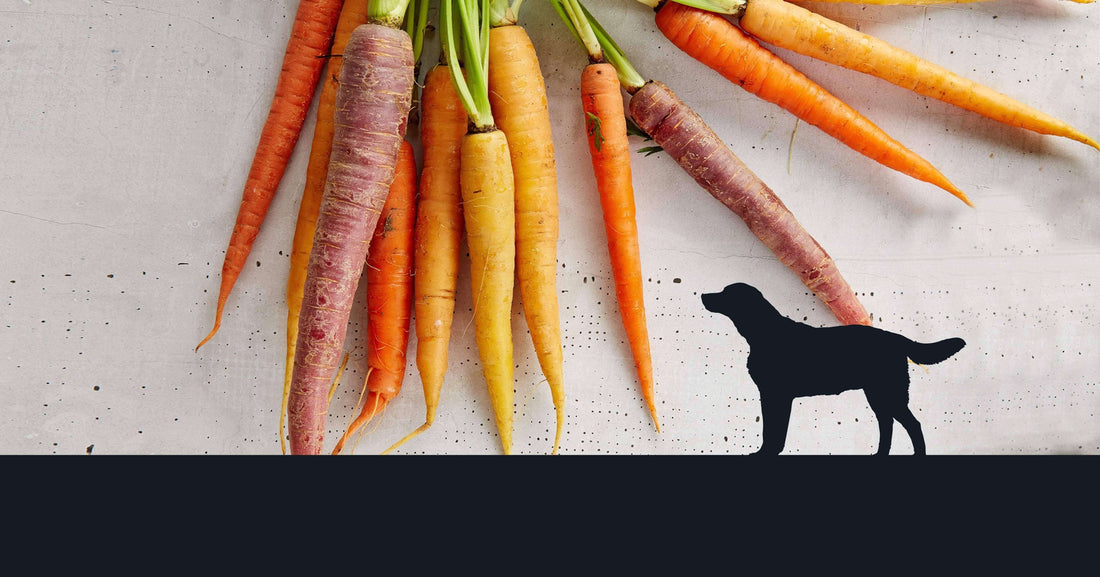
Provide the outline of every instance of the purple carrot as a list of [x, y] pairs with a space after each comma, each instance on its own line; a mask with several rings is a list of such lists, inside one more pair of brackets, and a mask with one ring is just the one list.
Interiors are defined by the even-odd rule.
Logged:
[[744, 220], [752, 232], [786, 265], [796, 272], [804, 284], [824, 302], [841, 323], [871, 325], [869, 315], [840, 273], [832, 259], [810, 234], [803, 228], [775, 193], [745, 165], [697, 114], [661, 82], [651, 81], [633, 92], [629, 106], [630, 114], [635, 123], [678, 162], [700, 185]]
[[326, 186], [322, 198], [312, 251], [309, 258], [288, 407], [287, 406], [291, 454], [319, 454], [322, 450], [327, 412], [327, 394], [342, 354], [351, 309], [374, 229], [394, 177], [398, 152], [405, 135], [412, 94], [414, 57], [410, 37], [402, 30], [370, 22], [355, 28], [345, 47], [335, 108], [335, 129]]

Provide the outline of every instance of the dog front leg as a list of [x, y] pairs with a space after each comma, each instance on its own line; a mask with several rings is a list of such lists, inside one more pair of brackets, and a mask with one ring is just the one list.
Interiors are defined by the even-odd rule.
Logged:
[[761, 447], [754, 455], [779, 455], [783, 450], [788, 430], [789, 421], [793, 398], [773, 395], [761, 397], [762, 423], [762, 434], [763, 438]]

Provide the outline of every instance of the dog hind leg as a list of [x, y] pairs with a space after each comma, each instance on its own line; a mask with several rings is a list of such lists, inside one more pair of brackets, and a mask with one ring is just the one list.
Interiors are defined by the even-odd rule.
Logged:
[[912, 441], [915, 455], [926, 455], [926, 450], [925, 443], [920, 423], [915, 417], [910, 409], [906, 406], [901, 409], [896, 415], [896, 419], [905, 429]]
[[883, 411], [875, 411], [875, 415], [878, 422], [879, 434], [880, 436], [878, 449], [874, 455], [885, 456], [889, 454], [892, 439], [893, 423], [893, 417], [889, 412]]
[[875, 416], [878, 423], [879, 433], [879, 445], [875, 455], [884, 456], [889, 454], [892, 438], [894, 416], [894, 412], [887, 399], [880, 393], [875, 393], [865, 390], [865, 394], [871, 409]]

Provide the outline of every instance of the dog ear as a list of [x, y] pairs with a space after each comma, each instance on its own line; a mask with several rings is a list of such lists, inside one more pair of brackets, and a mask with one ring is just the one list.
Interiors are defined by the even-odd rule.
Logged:
[[766, 301], [766, 299], [761, 291], [755, 287], [747, 284], [742, 284], [742, 291], [745, 298], [752, 298], [757, 299], [761, 301]]
[[724, 293], [738, 299], [744, 299], [751, 298], [762, 299], [763, 297], [762, 293], [753, 286], [742, 282], [738, 282], [729, 285], [724, 289]]

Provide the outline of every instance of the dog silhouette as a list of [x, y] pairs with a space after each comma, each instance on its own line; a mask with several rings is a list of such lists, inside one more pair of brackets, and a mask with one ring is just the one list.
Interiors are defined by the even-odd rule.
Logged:
[[706, 293], [701, 296], [704, 307], [709, 311], [727, 316], [750, 346], [747, 364], [749, 375], [759, 389], [762, 415], [763, 435], [762, 447], [754, 454], [778, 455], [784, 448], [793, 400], [799, 397], [838, 394], [845, 391], [862, 389], [878, 422], [879, 440], [877, 455], [889, 455], [894, 419], [901, 424], [911, 439], [915, 455], [925, 455], [926, 447], [920, 424], [909, 408], [909, 384], [908, 359], [922, 365], [939, 363], [951, 357], [966, 345], [962, 338], [951, 338], [928, 344], [915, 342], [901, 335], [869, 326], [853, 325], [817, 328], [783, 316], [755, 287], [742, 283], [728, 285], [720, 293]]

